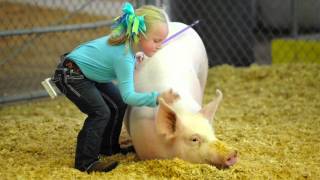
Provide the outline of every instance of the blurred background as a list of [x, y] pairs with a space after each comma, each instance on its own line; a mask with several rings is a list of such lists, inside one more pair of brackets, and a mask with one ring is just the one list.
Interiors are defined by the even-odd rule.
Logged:
[[[320, 0], [314, 0], [189, 0], [131, 0], [130, 2], [136, 7], [146, 4], [152, 4], [164, 8], [169, 15], [172, 21], [178, 21], [190, 24], [196, 20], [200, 20], [199, 24], [194, 27], [205, 43], [209, 58], [209, 67], [225, 64], [241, 67], [251, 66], [251, 64], [268, 65], [283, 63], [320, 63]], [[121, 14], [121, 7], [125, 0], [0, 0], [0, 104], [49, 96], [39, 83], [43, 80], [51, 76], [59, 60], [59, 56], [66, 52], [70, 51], [80, 43], [108, 34], [113, 18]]]

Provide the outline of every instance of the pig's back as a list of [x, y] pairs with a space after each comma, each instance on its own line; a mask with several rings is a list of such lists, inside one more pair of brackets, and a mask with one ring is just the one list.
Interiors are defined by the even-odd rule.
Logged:
[[[162, 92], [170, 88], [172, 88], [179, 93], [182, 98], [192, 98], [197, 102], [201, 104], [202, 96], [202, 91], [199, 80], [199, 73], [207, 68], [207, 57], [204, 45], [198, 34], [191, 28], [190, 28], [171, 40], [151, 58], [145, 58], [144, 62], [138, 66], [138, 70], [136, 70], [135, 87], [138, 92], [146, 92], [155, 91]], [[169, 37], [173, 34], [188, 26], [184, 24], [175, 22], [171, 22], [169, 25]]]

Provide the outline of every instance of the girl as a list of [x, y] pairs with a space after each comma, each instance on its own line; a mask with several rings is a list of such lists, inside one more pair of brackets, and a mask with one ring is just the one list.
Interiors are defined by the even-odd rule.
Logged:
[[[168, 25], [165, 15], [162, 10], [154, 6], [143, 6], [135, 11], [130, 3], [123, 4], [123, 15], [116, 19], [111, 34], [80, 45], [72, 51], [62, 57], [59, 65], [55, 72], [54, 82], [60, 90], [70, 100], [87, 116], [83, 126], [78, 135], [77, 140], [75, 159], [75, 168], [89, 173], [93, 171], [109, 171], [117, 166], [117, 162], [104, 162], [99, 160], [99, 155], [101, 154], [109, 156], [121, 152], [119, 141], [123, 117], [128, 103], [130, 106], [143, 106], [156, 107], [159, 97], [170, 103], [171, 103], [180, 96], [170, 90], [159, 94], [158, 92], [140, 93], [135, 92], [134, 85], [134, 79], [135, 53], [141, 51], [148, 56], [152, 56], [156, 51], [160, 49], [162, 42], [168, 35]], [[112, 79], [117, 81], [117, 86], [112, 83]]]

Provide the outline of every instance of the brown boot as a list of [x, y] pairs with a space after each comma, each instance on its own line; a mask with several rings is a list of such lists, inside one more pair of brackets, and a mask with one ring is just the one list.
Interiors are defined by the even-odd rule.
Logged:
[[107, 172], [112, 170], [117, 167], [118, 163], [117, 161], [105, 162], [107, 161], [98, 161], [94, 162], [87, 170], [87, 173], [90, 173], [94, 171], [97, 172]]

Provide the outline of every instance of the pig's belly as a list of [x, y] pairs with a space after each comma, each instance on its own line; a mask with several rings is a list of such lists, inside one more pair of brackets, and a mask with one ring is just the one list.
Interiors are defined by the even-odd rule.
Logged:
[[158, 143], [155, 130], [154, 125], [152, 121], [155, 121], [152, 119], [137, 119], [136, 118], [137, 122], [133, 123], [131, 127], [136, 130], [131, 132], [132, 142], [135, 148], [136, 153], [140, 160], [149, 159], [157, 158], [160, 155], [157, 151], [156, 145], [159, 145], [159, 141]]

